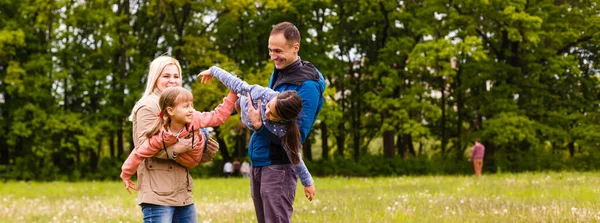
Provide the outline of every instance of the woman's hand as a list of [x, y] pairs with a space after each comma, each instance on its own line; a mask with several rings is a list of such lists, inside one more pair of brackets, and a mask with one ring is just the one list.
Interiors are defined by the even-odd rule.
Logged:
[[125, 183], [125, 188], [130, 195], [131, 193], [130, 189], [132, 189], [136, 191], [137, 191], [137, 188], [133, 182], [129, 179], [123, 179], [124, 185]]
[[262, 102], [260, 99], [258, 102], [258, 109], [256, 109], [254, 108], [252, 99], [250, 93], [247, 94], [249, 106], [248, 107], [248, 117], [254, 128], [256, 130], [260, 129], [262, 127], [261, 108]]
[[196, 76], [198, 77], [196, 78], [201, 79], [201, 83], [206, 84], [211, 83], [213, 78], [211, 74], [210, 73], [210, 69], [206, 69], [208, 70], [203, 71]]

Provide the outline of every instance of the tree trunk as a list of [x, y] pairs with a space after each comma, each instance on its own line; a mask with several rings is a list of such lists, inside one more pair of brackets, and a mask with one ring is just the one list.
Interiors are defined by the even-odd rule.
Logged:
[[[394, 156], [394, 141], [395, 131], [391, 130], [390, 130], [383, 132], [383, 149], [384, 157], [389, 158], [393, 158]], [[382, 111], [382, 119], [385, 123], [389, 117], [388, 110], [386, 109]]]
[[568, 145], [570, 157], [573, 158], [575, 153], [575, 150], [574, 141], [570, 141]]
[[6, 137], [2, 136], [0, 136], [0, 164], [5, 164], [3, 165], [9, 164], [10, 158], [9, 148], [7, 143], [6, 141]]
[[124, 150], [123, 131], [122, 123], [118, 122], [120, 123], [117, 123], [119, 126], [117, 130], [117, 148], [116, 146], [118, 153], [118, 157], [123, 157], [124, 152], [125, 152]]
[[[110, 156], [114, 158], [115, 157], [117, 157], [117, 152], [116, 148], [114, 144], [114, 135], [115, 135], [114, 131], [110, 131], [108, 135], [108, 140]], [[132, 148], [133, 146], [133, 139], [131, 142]]]
[[338, 155], [343, 158], [344, 156], [345, 138], [345, 130], [344, 123], [340, 123], [338, 126], [338, 136], [336, 136], [337, 146]]
[[407, 148], [409, 153], [414, 157], [418, 156], [417, 155], [416, 151], [415, 151], [413, 143], [412, 136], [411, 134], [404, 134], [404, 138], [403, 142], [405, 143], [406, 148]]
[[462, 134], [463, 110], [464, 106], [463, 97], [463, 92], [461, 88], [461, 73], [462, 73], [460, 68], [458, 68], [457, 73], [457, 75], [455, 81], [455, 86], [454, 91], [456, 92], [457, 98], [457, 124], [456, 128], [457, 134], [456, 146], [457, 150], [457, 159], [461, 159], [464, 152], [464, 149], [462, 145], [462, 137], [461, 139]]
[[[394, 156], [394, 141], [395, 131], [391, 130], [389, 131], [385, 131], [383, 134], [383, 141], [384, 153], [384, 157], [389, 158], [393, 158]], [[402, 152], [401, 154], [399, 150], [399, 155], [402, 155]]]
[[441, 130], [441, 148], [442, 156], [445, 156], [446, 150], [447, 141], [446, 134], [446, 106], [445, 85], [445, 81], [442, 76], [441, 78], [440, 76], [441, 99], [441, 113], [442, 111], [441, 118], [441, 122], [440, 126]]
[[[128, 47], [127, 47], [125, 39], [125, 35], [127, 35], [127, 32], [121, 29], [121, 26], [118, 26], [118, 30], [120, 47], [118, 54], [118, 62], [119, 66], [117, 70], [119, 72], [115, 76], [115, 80], [117, 87], [115, 90], [117, 92], [115, 100], [118, 105], [124, 105], [124, 96], [123, 98], [124, 87], [126, 83], [127, 75], [127, 57], [126, 52]], [[124, 140], [123, 142], [124, 124], [123, 126], [124, 117], [117, 117], [117, 143], [117, 148], [121, 156], [124, 151]], [[129, 1], [123, 1], [121, 5], [118, 10], [119, 15], [127, 14], [125, 20], [129, 21]], [[128, 114], [125, 111], [124, 114]]]
[[97, 170], [98, 165], [99, 161], [99, 156], [100, 152], [102, 149], [102, 137], [97, 137], [98, 142], [99, 142], [97, 151], [93, 149], [90, 149], [90, 153], [89, 158], [90, 156], [89, 164], [90, 162], [90, 168], [92, 172], [96, 172]]
[[321, 139], [322, 155], [321, 159], [324, 160], [328, 160], [329, 147], [328, 146], [328, 130], [325, 121], [321, 121], [320, 125], [321, 131]]
[[302, 154], [303, 154], [302, 158], [305, 160], [309, 160], [311, 161], [313, 160], [312, 155], [312, 140], [310, 140], [310, 137], [307, 137], [307, 138], [303, 144], [302, 148], [303, 148]]
[[407, 159], [408, 157], [406, 151], [405, 144], [404, 144], [402, 136], [404, 134], [398, 134], [396, 137], [396, 146], [399, 157], [400, 155], [403, 159]]
[[220, 136], [221, 130], [220, 132], [220, 127], [216, 127], [214, 128], [216, 141], [218, 142], [219, 146], [219, 150], [222, 156], [224, 161], [229, 161], [231, 160], [231, 156], [228, 151], [227, 146], [225, 142]]

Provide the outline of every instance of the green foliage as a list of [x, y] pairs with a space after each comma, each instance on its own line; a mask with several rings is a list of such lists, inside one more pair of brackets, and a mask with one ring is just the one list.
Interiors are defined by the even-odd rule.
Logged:
[[[194, 90], [196, 110], [211, 111], [228, 92], [220, 82], [202, 86], [195, 78], [196, 74], [215, 64], [239, 76], [250, 84], [266, 85], [274, 67], [268, 56], [268, 36], [273, 25], [283, 21], [293, 22], [301, 33], [300, 58], [311, 62], [321, 71], [327, 83], [324, 105], [314, 130], [324, 128], [328, 133], [314, 138], [322, 148], [315, 148], [336, 157], [330, 160], [318, 160], [309, 166], [319, 175], [365, 176], [468, 173], [470, 168], [464, 160], [468, 142], [479, 136], [487, 147], [486, 166], [487, 171], [597, 170], [600, 124], [599, 119], [600, 83], [595, 66], [599, 63], [600, 18], [596, 1], [504, 1], [500, 0], [420, 1], [261, 0], [227, 1], [119, 1], [0, 1], [0, 174], [6, 178], [43, 180], [114, 179], [121, 162], [131, 149], [131, 124], [126, 118], [145, 87], [149, 64], [156, 56], [167, 54], [178, 58], [183, 68], [184, 85]], [[239, 116], [233, 116], [219, 130], [219, 138], [225, 140], [227, 153], [233, 153], [237, 136], [249, 133], [239, 122]], [[192, 170], [193, 175], [204, 176], [221, 174], [219, 162]], [[369, 153], [374, 141], [383, 141], [384, 158]]]

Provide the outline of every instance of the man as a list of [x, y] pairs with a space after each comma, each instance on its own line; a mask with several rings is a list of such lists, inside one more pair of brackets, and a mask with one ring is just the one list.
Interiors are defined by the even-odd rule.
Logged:
[[[252, 134], [249, 144], [248, 153], [251, 159], [251, 168], [250, 172], [251, 190], [258, 222], [291, 222], [296, 186], [298, 180], [291, 163], [282, 146], [281, 140], [275, 135], [270, 133], [264, 126]], [[301, 119], [297, 121], [300, 128], [300, 140], [302, 144], [306, 139], [322, 107], [324, 101], [323, 94], [326, 88], [323, 76], [311, 63], [301, 60], [298, 54], [300, 47], [300, 33], [292, 23], [284, 22], [275, 25], [270, 34], [268, 46], [270, 59], [274, 62], [275, 68], [271, 76], [268, 87], [280, 92], [287, 90], [296, 90], [303, 100]], [[305, 185], [305, 195], [310, 201], [315, 193], [315, 186], [311, 185]], [[259, 113], [249, 111], [249, 116], [259, 117]]]
[[478, 179], [479, 178], [481, 177], [482, 168], [485, 151], [485, 147], [480, 143], [480, 139], [478, 137], [475, 141], [475, 145], [473, 146], [471, 155], [468, 160], [469, 162], [473, 161], [475, 173]]

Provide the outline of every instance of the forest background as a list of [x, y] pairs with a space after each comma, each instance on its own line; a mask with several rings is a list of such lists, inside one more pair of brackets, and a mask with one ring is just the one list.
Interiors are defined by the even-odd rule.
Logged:
[[[594, 171], [600, 167], [600, 81], [595, 65], [599, 63], [600, 23], [599, 1], [529, 0], [405, 0], [302, 0], [211, 0], [201, 1], [179, 0], [0, 0], [0, 178], [20, 180], [83, 180], [118, 179], [121, 164], [132, 149], [131, 124], [126, 118], [143, 91], [150, 62], [159, 55], [170, 55], [181, 61], [185, 86], [193, 90], [196, 109], [202, 111], [213, 109], [228, 92], [222, 84], [201, 85], [194, 75], [215, 64], [253, 84], [266, 85], [274, 66], [268, 56], [267, 40], [272, 26], [285, 20], [294, 23], [302, 34], [300, 57], [311, 62], [324, 74], [328, 85], [323, 109], [303, 149], [303, 156], [314, 176], [386, 176], [434, 174], [471, 174], [471, 164], [466, 161], [474, 140], [480, 137], [486, 148], [484, 172], [514, 172], [556, 170]], [[192, 174], [205, 177], [221, 175], [223, 161], [246, 158], [249, 133], [235, 115], [224, 125], [212, 130], [221, 145], [220, 153], [213, 162], [193, 169]]]

